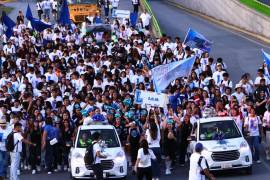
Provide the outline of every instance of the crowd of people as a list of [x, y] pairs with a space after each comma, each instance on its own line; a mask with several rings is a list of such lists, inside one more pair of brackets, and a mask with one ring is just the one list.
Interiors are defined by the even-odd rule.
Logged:
[[[251, 139], [251, 146], [254, 151], [254, 160], [260, 164], [259, 150], [261, 137], [266, 137], [266, 158], [270, 160], [270, 110], [269, 87], [270, 81], [264, 64], [259, 70], [254, 82], [248, 73], [242, 75], [239, 82], [232, 82], [225, 63], [222, 58], [215, 59], [206, 51], [198, 55], [191, 47], [184, 45], [179, 37], [173, 38], [164, 34], [161, 38], [153, 37], [149, 29], [151, 16], [144, 11], [136, 26], [131, 26], [129, 20], [110, 19], [105, 22], [111, 24], [113, 38], [102, 41], [95, 33], [82, 35], [80, 27], [70, 27], [56, 24], [50, 29], [38, 32], [26, 26], [27, 22], [22, 12], [17, 16], [17, 23], [10, 38], [3, 42], [3, 47], [0, 51], [0, 177], [6, 177], [9, 159], [9, 154], [6, 148], [6, 140], [10, 132], [21, 135], [14, 136], [15, 147], [11, 154], [11, 180], [17, 180], [20, 170], [32, 170], [32, 175], [46, 167], [49, 175], [54, 171], [69, 171], [68, 155], [76, 134], [77, 127], [87, 123], [86, 118], [103, 118], [116, 128], [122, 143], [126, 147], [133, 170], [137, 171], [141, 166], [146, 167], [139, 172], [138, 179], [145, 175], [149, 178], [159, 179], [163, 172], [161, 164], [165, 162], [165, 174], [169, 175], [177, 164], [185, 166], [188, 160], [189, 150], [189, 137], [197, 120], [202, 117], [202, 113], [206, 107], [213, 107], [218, 116], [232, 116], [241, 130]], [[169, 97], [169, 105], [163, 108], [157, 107], [146, 108], [133, 102], [135, 89], [150, 91], [154, 91], [151, 73], [151, 69], [160, 65], [182, 60], [192, 56], [197, 56], [190, 76], [176, 78], [164, 91]], [[141, 164], [138, 160], [148, 153], [156, 160], [147, 164]], [[53, 139], [58, 139], [52, 147], [49, 142]], [[44, 12], [46, 16], [50, 17], [50, 11], [46, 12], [46, 7]], [[149, 171], [150, 165], [154, 171]], [[1, 37], [5, 36], [3, 31]]]

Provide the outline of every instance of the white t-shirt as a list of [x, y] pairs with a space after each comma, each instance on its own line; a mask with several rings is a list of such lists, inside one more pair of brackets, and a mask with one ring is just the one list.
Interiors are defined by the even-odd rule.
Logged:
[[215, 71], [213, 74], [212, 78], [213, 78], [216, 84], [216, 85], [220, 85], [220, 84], [223, 79], [223, 73], [226, 73], [224, 71], [220, 71], [219, 73], [219, 71]]
[[101, 148], [99, 144], [99, 143], [96, 142], [93, 146], [93, 156], [95, 160], [94, 164], [98, 164], [101, 163], [100, 157], [97, 156], [97, 152], [100, 151], [101, 153]]
[[160, 138], [161, 140], [160, 133], [160, 129], [158, 125], [157, 133], [157, 137], [154, 141], [154, 139], [152, 139], [150, 132], [149, 128], [148, 130], [147, 128], [146, 132], [145, 136], [146, 134], [146, 139], [148, 143], [149, 147], [149, 148], [160, 147]]
[[139, 167], [143, 168], [150, 167], [151, 165], [151, 159], [156, 159], [156, 157], [151, 149], [148, 149], [149, 153], [150, 154], [145, 155], [143, 151], [143, 148], [140, 148], [138, 151], [137, 159], [140, 159], [138, 166]]
[[150, 24], [151, 16], [147, 13], [142, 13], [140, 17], [142, 20], [143, 25], [144, 27], [149, 25]]
[[207, 168], [205, 158], [203, 158], [201, 162], [201, 166], [198, 165], [199, 160], [201, 156], [201, 155], [197, 153], [193, 153], [190, 158], [190, 165], [189, 176], [189, 180], [205, 180], [205, 175], [202, 175], [200, 172], [203, 170], [201, 169], [205, 169]]
[[248, 116], [247, 118], [246, 116], [245, 122], [245, 126], [249, 127], [248, 128], [248, 130], [250, 134], [250, 136], [259, 136], [260, 134], [259, 129], [259, 125], [262, 124], [259, 117], [258, 116], [254, 117], [252, 117]]
[[6, 129], [2, 129], [0, 126], [0, 150], [2, 151], [6, 151], [6, 140], [7, 136], [11, 133], [12, 129], [10, 126], [7, 126]]
[[16, 145], [14, 148], [13, 152], [22, 152], [22, 143], [23, 137], [20, 132], [16, 132], [15, 134], [14, 132], [14, 145]]

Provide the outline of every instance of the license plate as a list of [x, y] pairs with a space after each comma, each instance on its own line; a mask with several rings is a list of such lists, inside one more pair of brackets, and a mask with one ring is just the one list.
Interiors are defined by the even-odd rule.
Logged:
[[223, 169], [225, 169], [232, 168], [232, 164], [222, 164], [221, 167]]

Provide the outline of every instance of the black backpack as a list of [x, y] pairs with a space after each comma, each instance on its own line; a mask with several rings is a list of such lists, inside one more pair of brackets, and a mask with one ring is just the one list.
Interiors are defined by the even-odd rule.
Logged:
[[85, 165], [87, 169], [90, 169], [94, 163], [94, 162], [96, 158], [96, 155], [94, 158], [93, 151], [93, 147], [96, 142], [95, 142], [91, 144], [87, 147], [84, 158]]
[[6, 143], [6, 150], [10, 152], [12, 152], [19, 142], [18, 140], [15, 145], [14, 142], [14, 133], [16, 132], [12, 132], [7, 136]]

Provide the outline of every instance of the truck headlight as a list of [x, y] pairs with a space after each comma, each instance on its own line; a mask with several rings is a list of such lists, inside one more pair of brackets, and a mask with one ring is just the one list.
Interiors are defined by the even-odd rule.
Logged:
[[123, 151], [119, 151], [121, 152], [118, 152], [115, 159], [114, 160], [114, 161], [116, 165], [122, 165], [125, 160], [125, 155]]
[[240, 151], [245, 151], [249, 150], [249, 146], [247, 142], [245, 141], [243, 141], [240, 145]]
[[79, 153], [75, 153], [73, 156], [74, 158], [78, 160], [79, 159], [83, 159], [83, 155]]

